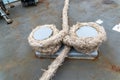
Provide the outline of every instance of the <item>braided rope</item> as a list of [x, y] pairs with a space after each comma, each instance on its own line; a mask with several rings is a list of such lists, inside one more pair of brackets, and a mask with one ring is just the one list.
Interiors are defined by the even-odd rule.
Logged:
[[[53, 54], [60, 48], [61, 44], [60, 40], [61, 42], [61, 38], [59, 38], [56, 40], [52, 39], [56, 36], [55, 35], [59, 33], [59, 31], [60, 30], [56, 29], [56, 26], [51, 24], [52, 25], [47, 25], [39, 26], [34, 29], [33, 30], [30, 34], [28, 38], [28, 43], [29, 41], [30, 47], [31, 45], [33, 49], [42, 53], [47, 54]], [[38, 40], [34, 39], [33, 35], [35, 31], [36, 31], [42, 27], [44, 26], [50, 28], [53, 32], [54, 33], [50, 36], [51, 37], [43, 40]]]
[[[53, 77], [59, 66], [61, 66], [62, 63], [69, 52], [70, 51], [70, 47], [66, 46], [65, 46], [61, 53], [59, 55], [51, 64], [51, 65], [48, 66], [48, 68], [43, 74], [39, 80], [49, 80]], [[63, 11], [63, 25], [62, 23], [63, 31], [65, 31], [67, 33], [69, 31], [68, 20], [67, 11], [68, 13], [69, 0], [65, 0]]]
[[[103, 41], [106, 39], [106, 34], [104, 28], [95, 23], [89, 22], [91, 23], [78, 23], [71, 28], [70, 31], [69, 30], [68, 19], [67, 13], [69, 4], [69, 0], [65, 0], [65, 4], [63, 10], [63, 25], [62, 23], [63, 30], [59, 32], [57, 36], [55, 35], [56, 37], [53, 38], [53, 39], [57, 37], [62, 35], [59, 34], [62, 33], [60, 34], [64, 33], [65, 35], [64, 34], [65, 38], [64, 37], [63, 42], [67, 45], [69, 45], [67, 46], [66, 45], [65, 47], [59, 56], [53, 61], [51, 65], [48, 66], [48, 70], [45, 71], [42, 76], [39, 80], [50, 80], [54, 75], [58, 68], [64, 60], [70, 50], [70, 47], [68, 47], [69, 46], [73, 46], [74, 48], [80, 52], [87, 53], [94, 50], [98, 48], [98, 44], [99, 46], [102, 42]], [[99, 34], [95, 37], [79, 37], [76, 35], [76, 31], [80, 28], [84, 26], [90, 26], [94, 28], [95, 28], [98, 33]], [[69, 34], [67, 35], [66, 35], [68, 32], [69, 31]], [[63, 39], [61, 37], [59, 38]]]
[[[30, 47], [31, 45], [34, 50], [35, 48], [35, 50], [45, 54], [55, 54], [53, 53], [57, 52], [61, 45], [61, 43], [63, 39], [68, 33], [69, 28], [68, 23], [68, 19], [67, 12], [69, 5], [69, 0], [65, 0], [65, 7], [64, 5], [62, 16], [63, 14], [63, 22], [62, 26], [63, 30], [59, 31], [56, 27], [55, 25], [45, 25], [39, 26], [34, 29], [33, 30], [30, 34], [28, 38], [28, 43], [29, 41]], [[35, 40], [33, 36], [34, 32], [40, 28], [41, 27], [44, 26], [48, 27], [52, 29], [54, 34], [48, 38], [44, 40]]]
[[[92, 22], [87, 22], [89, 23], [78, 23], [72, 27], [70, 29], [69, 35], [66, 36], [63, 41], [66, 45], [72, 46], [78, 51], [84, 53], [89, 53], [93, 51], [97, 50], [101, 43], [106, 40], [106, 33], [103, 27], [97, 24]], [[97, 36], [93, 37], [78, 37], [76, 33], [76, 31], [82, 27], [84, 26], [89, 26], [94, 28], [94, 30], [95, 28], [97, 32]]]

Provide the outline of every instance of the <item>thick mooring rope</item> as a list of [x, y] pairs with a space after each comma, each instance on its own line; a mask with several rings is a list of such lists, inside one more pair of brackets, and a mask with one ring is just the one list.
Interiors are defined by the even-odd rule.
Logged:
[[[43, 26], [39, 26], [35, 28], [31, 33], [28, 38], [29, 43], [35, 51], [38, 51], [45, 54], [53, 54], [60, 48], [61, 44], [60, 39], [62, 38], [59, 38], [59, 39], [56, 43], [55, 45], [55, 41], [53, 45], [47, 44], [50, 43], [50, 39], [52, 38], [48, 39], [50, 38], [43, 40], [36, 40], [33, 36], [35, 31], [36, 31]], [[54, 36], [60, 32], [58, 31], [60, 30], [56, 29], [56, 26], [51, 24], [52, 25], [44, 25], [44, 26], [49, 28], [53, 31], [52, 36]], [[50, 45], [50, 46], [49, 47], [49, 45]]]
[[[69, 28], [68, 23], [68, 19], [67, 12], [69, 3], [68, 2], [70, 1], [66, 0], [65, 2], [66, 4], [65, 5], [67, 6], [64, 7], [62, 15], [63, 15], [63, 20], [62, 29], [64, 30], [59, 31], [56, 27], [56, 26], [52, 24], [50, 25], [45, 25], [39, 26], [34, 29], [33, 30], [30, 34], [28, 38], [28, 43], [29, 41], [30, 46], [32, 46], [32, 48], [36, 51], [38, 51], [44, 54], [49, 54], [47, 55], [52, 54], [53, 54], [58, 51], [61, 45], [61, 43], [63, 39], [63, 37], [65, 37], [68, 33]], [[39, 29], [41, 27], [42, 27], [45, 26], [51, 28], [53, 31], [53, 35], [50, 37], [44, 40], [38, 40], [34, 39], [33, 35], [35, 31]]]
[[[70, 51], [70, 47], [66, 46], [65, 46], [63, 50], [57, 58], [53, 61], [51, 65], [49, 65], [48, 70], [45, 71], [42, 76], [39, 80], [49, 80], [53, 77], [59, 66], [61, 66], [62, 62], [64, 61], [65, 57], [67, 57], [68, 52]], [[62, 13], [63, 19], [63, 24], [62, 25], [64, 31], [65, 29], [65, 32], [68, 32], [69, 28], [68, 23], [68, 15], [67, 14], [68, 12], [69, 0], [65, 0], [65, 4], [63, 10], [63, 15]]]
[[[79, 22], [75, 25], [73, 25], [73, 28], [72, 26], [69, 32], [69, 36], [68, 34], [64, 39], [64, 43], [69, 46], [73, 46], [78, 52], [86, 53], [87, 54], [92, 52], [93, 51], [97, 50], [101, 43], [106, 40], [106, 33], [103, 27], [93, 22], [83, 23], [79, 23]], [[88, 26], [92, 27], [97, 31], [97, 35], [94, 37], [78, 37], [76, 33], [76, 31], [82, 27], [85, 27], [83, 26]]]
[[[62, 16], [63, 21], [62, 26], [63, 30], [60, 31], [59, 32], [53, 24], [52, 27], [54, 26], [54, 28], [53, 33], [57, 33], [56, 34], [45, 40], [41, 41], [34, 42], [37, 40], [34, 41], [33, 37], [31, 36], [33, 33], [31, 33], [28, 39], [29, 42], [31, 46], [33, 46], [35, 50], [37, 50], [41, 52], [54, 54], [59, 48], [61, 44], [62, 40], [63, 41], [65, 45], [66, 44], [63, 50], [57, 58], [53, 61], [51, 65], [49, 65], [47, 70], [44, 72], [42, 76], [39, 80], [49, 80], [53, 77], [59, 66], [61, 66], [62, 63], [69, 52], [70, 50], [70, 46], [72, 46], [78, 51], [84, 53], [90, 53], [92, 51], [97, 50], [97, 49], [102, 42], [106, 39], [106, 35], [105, 31], [103, 27], [98, 25], [98, 24], [92, 22], [86, 23], [78, 23], [69, 29], [71, 30], [69, 32], [68, 18], [68, 14], [69, 0], [65, 0]], [[98, 33], [99, 34], [95, 37], [79, 37], [76, 35], [76, 31], [80, 28], [84, 26], [89, 26], [95, 28]], [[53, 49], [56, 48], [58, 49]], [[49, 26], [51, 26], [50, 24]], [[34, 32], [34, 30], [32, 31]], [[56, 47], [57, 46], [59, 47]], [[48, 50], [49, 49], [51, 50]]]

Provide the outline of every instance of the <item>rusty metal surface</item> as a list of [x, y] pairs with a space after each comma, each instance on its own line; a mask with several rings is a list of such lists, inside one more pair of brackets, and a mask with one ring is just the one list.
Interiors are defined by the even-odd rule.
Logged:
[[[15, 8], [10, 9], [11, 14], [10, 16], [14, 20], [13, 24], [7, 25], [3, 19], [0, 19], [0, 80], [38, 80], [40, 76], [41, 76], [43, 72], [41, 69], [47, 69], [47, 66], [54, 60], [50, 59], [39, 59], [35, 57], [34, 52], [29, 45], [27, 41], [27, 38], [32, 29], [39, 25], [48, 24], [55, 24], [59, 30], [60, 28], [61, 30], [61, 12], [64, 4], [64, 0], [43, 0], [45, 1], [40, 0], [41, 3], [40, 3], [35, 7], [22, 8], [20, 4], [17, 4]], [[120, 78], [120, 33], [112, 30], [112, 27], [120, 22], [120, 1], [118, 0], [70, 0], [69, 19], [69, 23], [71, 27], [74, 23], [75, 25], [77, 21], [84, 22], [91, 21], [95, 21], [99, 19], [103, 20], [105, 22], [101, 25], [106, 29], [108, 39], [107, 40], [100, 48], [100, 52], [101, 52], [97, 60], [92, 61], [84, 60], [66, 60], [63, 64], [58, 70], [56, 74], [53, 78], [53, 80], [119, 80]]]

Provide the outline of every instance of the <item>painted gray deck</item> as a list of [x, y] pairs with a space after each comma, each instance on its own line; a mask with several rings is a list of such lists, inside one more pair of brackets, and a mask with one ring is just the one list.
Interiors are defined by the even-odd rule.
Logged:
[[[14, 21], [12, 24], [8, 25], [6, 23], [3, 19], [0, 19], [0, 80], [38, 80], [40, 76], [41, 76], [43, 72], [41, 69], [47, 69], [47, 66], [54, 60], [52, 59], [39, 59], [35, 57], [34, 52], [31, 48], [28, 43], [27, 38], [32, 29], [39, 25], [50, 24], [55, 24], [59, 30], [60, 28], [61, 30], [61, 23], [62, 21], [61, 16], [64, 0], [46, 0], [42, 3], [40, 3], [35, 7], [33, 7], [23, 8], [18, 2], [14, 8], [10, 9], [11, 14], [10, 16]], [[70, 0], [69, 19], [69, 23], [71, 27], [74, 23], [75, 25], [77, 21], [83, 22], [94, 21], [100, 19], [104, 21], [101, 25], [104, 26], [105, 30], [106, 30], [108, 39], [107, 40], [99, 49], [101, 53], [97, 59], [93, 61], [91, 60], [69, 60], [68, 58], [58, 70], [56, 74], [53, 78], [53, 80], [120, 80], [120, 33], [112, 30], [113, 26], [119, 23], [120, 21], [120, 1], [118, 0]]]

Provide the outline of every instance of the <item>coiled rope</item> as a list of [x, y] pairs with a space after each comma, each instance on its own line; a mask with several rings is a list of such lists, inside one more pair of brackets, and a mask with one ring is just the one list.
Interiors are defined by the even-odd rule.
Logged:
[[[69, 35], [65, 36], [64, 41], [63, 41], [66, 45], [71, 46], [73, 46], [78, 52], [82, 52], [83, 53], [88, 54], [98, 49], [98, 48], [102, 42], [106, 40], [106, 33], [103, 27], [93, 22], [83, 23], [78, 22], [76, 25], [72, 25], [74, 26], [70, 28]], [[77, 30], [82, 28], [83, 27], [85, 26], [88, 26], [93, 28], [97, 31], [97, 35], [93, 37], [89, 37], [91, 36], [87, 37], [86, 36], [84, 37], [78, 37], [78, 35], [76, 33]]]
[[[93, 51], [98, 49], [99, 45], [104, 41], [106, 40], [106, 33], [103, 27], [98, 25], [98, 24], [92, 22], [84, 23], [78, 23], [69, 29], [71, 30], [69, 32], [68, 18], [68, 14], [69, 0], [65, 0], [62, 16], [63, 21], [62, 22], [62, 26], [63, 30], [60, 31], [56, 29], [57, 28], [53, 25], [46, 25], [48, 26], [52, 29], [54, 29], [53, 32], [53, 35], [49, 38], [42, 41], [38, 41], [34, 40], [33, 36], [32, 36], [34, 32], [37, 28], [42, 27], [40, 26], [39, 26], [35, 29], [34, 29], [28, 38], [28, 40], [30, 44], [34, 49], [44, 53], [48, 53], [53, 54], [59, 49], [62, 41], [63, 39], [63, 43], [66, 44], [63, 50], [57, 58], [53, 61], [51, 65], [49, 65], [47, 70], [44, 72], [42, 76], [39, 80], [49, 80], [53, 77], [59, 66], [61, 66], [62, 63], [69, 52], [71, 48], [72, 45], [77, 51], [84, 53], [89, 53]], [[89, 26], [95, 28], [98, 33], [98, 35], [94, 37], [78, 37], [76, 33], [76, 31], [82, 27], [84, 27], [85, 26]], [[54, 35], [54, 33], [55, 33], [57, 34]], [[56, 48], [58, 49], [53, 49]], [[46, 49], [51, 49], [49, 50]], [[50, 47], [54, 47], [52, 48]], [[57, 46], [59, 47], [56, 47]]]
[[[62, 62], [64, 61], [65, 57], [67, 57], [68, 52], [69, 54], [70, 48], [71, 47], [65, 46], [63, 50], [59, 55], [52, 63], [52, 64], [48, 66], [48, 70], [45, 71], [42, 76], [39, 80], [49, 80], [53, 77], [59, 66], [61, 66]], [[63, 30], [66, 30], [64, 31], [68, 33], [69, 29], [68, 22], [68, 15], [66, 14], [68, 14], [69, 0], [65, 0], [63, 11], [62, 15], [63, 19], [62, 17], [63, 21], [63, 25], [62, 23]]]

